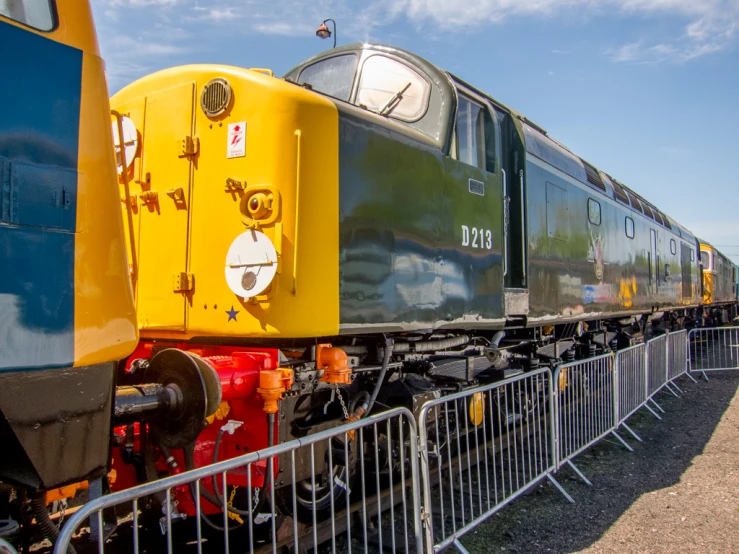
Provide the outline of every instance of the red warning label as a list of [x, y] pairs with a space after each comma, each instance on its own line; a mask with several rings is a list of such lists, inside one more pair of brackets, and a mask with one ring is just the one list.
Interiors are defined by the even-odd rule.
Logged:
[[245, 157], [246, 148], [246, 122], [236, 122], [238, 123], [229, 124], [228, 129], [227, 158]]

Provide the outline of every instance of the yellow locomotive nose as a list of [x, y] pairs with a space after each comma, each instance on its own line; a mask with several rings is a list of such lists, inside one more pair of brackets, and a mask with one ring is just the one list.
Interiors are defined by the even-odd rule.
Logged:
[[141, 144], [127, 174], [131, 184], [132, 225], [128, 230], [135, 238], [138, 275], [136, 298], [139, 324], [143, 338], [242, 337], [307, 337], [337, 335], [339, 327], [338, 111], [331, 100], [262, 72], [223, 66], [193, 65], [169, 69], [146, 77], [124, 88], [112, 98], [112, 107], [132, 121]]

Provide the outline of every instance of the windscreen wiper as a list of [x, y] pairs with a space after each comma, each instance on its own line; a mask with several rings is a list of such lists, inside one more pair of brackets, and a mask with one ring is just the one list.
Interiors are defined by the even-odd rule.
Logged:
[[383, 107], [379, 110], [378, 115], [384, 115], [390, 112], [399, 104], [403, 97], [403, 95], [410, 87], [412, 83], [408, 82], [404, 87], [393, 95]]

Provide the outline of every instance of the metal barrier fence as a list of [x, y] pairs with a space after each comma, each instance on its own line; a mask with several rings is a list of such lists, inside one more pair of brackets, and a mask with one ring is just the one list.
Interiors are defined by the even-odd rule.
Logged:
[[[284, 546], [295, 552], [317, 550], [320, 543], [331, 541], [331, 552], [378, 551], [391, 548], [393, 552], [422, 552], [420, 485], [417, 426], [412, 413], [402, 407], [298, 439], [92, 500], [73, 515], [63, 528], [54, 548], [55, 554], [67, 553], [74, 532], [89, 520], [103, 530], [104, 511], [129, 512], [131, 521], [130, 542], [107, 550], [138, 552], [142, 546], [139, 527], [145, 515], [141, 509], [150, 495], [161, 496], [163, 534], [157, 530], [146, 535], [146, 551], [172, 553], [195, 541], [197, 553], [203, 553], [203, 541], [215, 543], [217, 548], [227, 554], [232, 546], [240, 552], [276, 551]], [[230, 477], [246, 472], [246, 507], [239, 509], [232, 504], [237, 489], [232, 486], [228, 493]], [[178, 512], [178, 500], [195, 502], [195, 526], [173, 520], [184, 518]], [[258, 466], [266, 470], [264, 492], [252, 487], [252, 470]], [[309, 463], [311, 477], [305, 482], [296, 481], [296, 467]], [[98, 533], [97, 553], [106, 552], [104, 534]], [[300, 491], [309, 490], [307, 502], [300, 502]], [[212, 516], [203, 515], [206, 508], [217, 513]]]
[[436, 552], [453, 543], [464, 552], [458, 541], [461, 536], [543, 479], [549, 478], [568, 500], [573, 501], [552, 477], [555, 466], [555, 429], [553, 415], [552, 379], [550, 369], [540, 369], [508, 380], [443, 397], [426, 403], [420, 413], [420, 447], [424, 505], [426, 521], [427, 545]]
[[663, 335], [647, 341], [647, 395], [650, 399], [663, 387], [667, 381], [667, 361], [668, 335]]
[[[195, 543], [200, 554], [204, 539], [216, 542], [219, 549], [229, 553], [229, 540], [238, 540], [239, 551], [260, 552], [286, 547], [296, 551], [316, 550], [320, 544], [330, 542], [330, 551], [416, 551], [439, 551], [452, 544], [465, 553], [459, 538], [546, 478], [571, 502], [575, 502], [552, 476], [567, 463], [587, 484], [591, 484], [573, 462], [575, 457], [609, 434], [630, 450], [630, 446], [615, 432], [622, 426], [640, 441], [625, 421], [643, 406], [659, 417], [648, 403], [663, 411], [652, 397], [665, 387], [675, 393], [673, 380], [688, 372], [687, 353], [692, 371], [739, 368], [739, 327], [673, 333], [618, 352], [558, 366], [553, 373], [548, 367], [430, 401], [421, 408], [417, 421], [407, 409], [397, 409], [256, 452], [99, 498], [84, 505], [66, 524], [55, 547], [55, 554], [66, 553], [72, 534], [91, 517], [91, 527], [103, 528], [103, 511], [115, 507], [131, 513], [130, 551], [139, 553], [143, 499], [155, 494], [162, 509], [162, 531], [148, 550], [174, 552], [183, 541]], [[173, 523], [179, 517], [177, 503], [182, 499], [194, 502], [196, 515], [206, 507], [219, 521], [196, 517], [194, 524]], [[231, 478], [238, 472], [246, 476], [245, 508], [234, 510]], [[267, 477], [261, 490], [252, 487], [252, 470], [258, 466]], [[233, 520], [244, 521], [239, 537], [234, 536]], [[102, 533], [97, 537], [99, 554], [106, 550]], [[308, 469], [307, 475], [295, 476], [298, 465]], [[221, 493], [230, 493], [226, 508]], [[716, 346], [720, 352], [711, 354], [706, 348]]]
[[556, 469], [558, 470], [565, 464], [569, 465], [587, 485], [592, 484], [572, 462], [575, 457], [607, 435], [612, 433], [627, 449], [632, 450], [615, 432], [617, 424], [616, 397], [617, 386], [613, 354], [606, 354], [591, 359], [564, 364], [557, 367], [554, 374], [554, 389], [556, 416], [556, 436], [557, 448]]
[[739, 327], [724, 327], [722, 328], [694, 329], [690, 331], [688, 340], [689, 346], [689, 367], [691, 372], [701, 372], [707, 380], [707, 371], [732, 370], [739, 370]]
[[616, 416], [617, 426], [625, 424], [626, 420], [643, 406], [648, 401], [647, 387], [646, 356], [647, 344], [640, 344], [617, 352], [615, 361], [616, 375], [618, 385], [617, 390], [618, 399], [616, 403], [617, 412]]
[[681, 331], [668, 334], [668, 358], [667, 379], [668, 383], [673, 381], [682, 375], [687, 373], [688, 369], [688, 330]]

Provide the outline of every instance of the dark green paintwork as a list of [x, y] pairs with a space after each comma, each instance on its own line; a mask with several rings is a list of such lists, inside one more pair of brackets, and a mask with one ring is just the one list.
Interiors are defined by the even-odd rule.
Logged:
[[[553, 143], [543, 131], [515, 111], [412, 54], [389, 46], [350, 45], [324, 53], [293, 69], [287, 76], [296, 80], [302, 68], [328, 56], [350, 53], [383, 52], [423, 72], [439, 90], [440, 105], [431, 105], [424, 120], [439, 125], [436, 134], [423, 125], [412, 128], [336, 100], [340, 113], [340, 262], [341, 320], [343, 332], [366, 331], [369, 324], [378, 330], [481, 326], [500, 327], [506, 318], [503, 307], [506, 290], [529, 289], [528, 324], [610, 317], [698, 305], [701, 297], [696, 237], [672, 221], [672, 230], [617, 200], [608, 181], [604, 191], [590, 185], [577, 157]], [[496, 112], [500, 123], [501, 164], [505, 170], [510, 219], [506, 236], [503, 227], [503, 180], [499, 167], [492, 176], [449, 157], [456, 104], [456, 89], [463, 89]], [[461, 225], [487, 227], [495, 231], [494, 248], [489, 252], [462, 246]], [[526, 151], [524, 127], [541, 145], [549, 141], [555, 160], [538, 159], [535, 143]], [[470, 177], [486, 181], [485, 199], [470, 194], [466, 183]], [[594, 225], [588, 221], [588, 198], [598, 201], [601, 207], [601, 225]], [[625, 217], [634, 219], [635, 238], [626, 237]], [[556, 168], [558, 150], [565, 167], [572, 167], [569, 176]], [[503, 276], [503, 241], [507, 235], [507, 275]], [[655, 230], [656, 244], [650, 245], [650, 231]], [[670, 252], [670, 241], [675, 240], [675, 253]], [[693, 251], [692, 261], [682, 250]], [[684, 288], [683, 277], [691, 277]]]
[[[499, 175], [490, 174], [447, 157], [427, 142], [387, 128], [382, 117], [345, 105], [340, 107], [340, 264], [341, 322], [343, 326], [374, 324], [388, 327], [429, 328], [470, 315], [484, 319], [502, 318], [502, 194]], [[462, 224], [491, 231], [491, 250], [462, 246]], [[469, 192], [469, 178], [486, 183], [484, 197]]]

